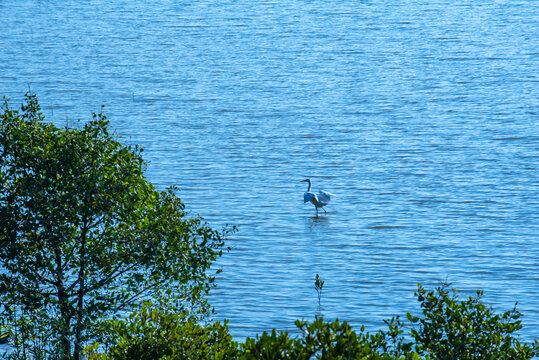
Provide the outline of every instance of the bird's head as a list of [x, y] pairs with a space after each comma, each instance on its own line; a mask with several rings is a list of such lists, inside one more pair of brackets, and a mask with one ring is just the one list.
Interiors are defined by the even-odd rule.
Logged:
[[308, 178], [300, 181], [301, 182], [306, 182], [308, 183], [308, 187], [307, 192], [310, 192], [311, 190], [312, 184], [310, 179]]

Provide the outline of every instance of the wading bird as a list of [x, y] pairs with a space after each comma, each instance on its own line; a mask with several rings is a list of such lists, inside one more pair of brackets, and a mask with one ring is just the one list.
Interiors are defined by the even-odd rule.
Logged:
[[304, 203], [311, 202], [315, 206], [316, 212], [316, 216], [318, 216], [318, 208], [322, 208], [326, 214], [327, 212], [323, 207], [327, 205], [331, 199], [332, 196], [336, 196], [334, 194], [321, 190], [316, 194], [311, 191], [312, 184], [310, 179], [305, 179], [300, 182], [308, 182], [308, 187], [307, 192], [304, 193]]

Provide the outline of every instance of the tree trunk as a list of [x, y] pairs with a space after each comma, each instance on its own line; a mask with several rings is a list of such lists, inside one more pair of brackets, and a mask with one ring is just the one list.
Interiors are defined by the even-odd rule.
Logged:
[[81, 355], [82, 349], [82, 338], [81, 338], [83, 326], [84, 294], [85, 296], [85, 272], [86, 258], [85, 260], [86, 246], [87, 224], [86, 220], [85, 220], [81, 237], [79, 267], [78, 282], [79, 280], [79, 290], [77, 296], [77, 319], [75, 333], [75, 340], [74, 359], [79, 360]]
[[62, 360], [68, 360], [71, 358], [70, 333], [70, 329], [71, 315], [69, 309], [69, 301], [68, 294], [66, 293], [63, 281], [63, 274], [61, 250], [57, 248], [55, 249], [56, 261], [56, 270], [58, 289], [58, 298], [61, 318], [60, 321], [60, 354]]
[[61, 360], [69, 360], [71, 357], [70, 329], [71, 316], [69, 312], [69, 305], [67, 295], [62, 289], [62, 292], [59, 292], [59, 296], [61, 312], [61, 328], [60, 330], [61, 338], [60, 342], [61, 346]]

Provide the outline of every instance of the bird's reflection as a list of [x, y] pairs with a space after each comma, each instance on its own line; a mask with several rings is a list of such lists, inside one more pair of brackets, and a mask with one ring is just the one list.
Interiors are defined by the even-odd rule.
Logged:
[[329, 217], [325, 216], [313, 216], [308, 218], [309, 223], [314, 224], [325, 224], [329, 223]]
[[307, 218], [305, 223], [306, 227], [311, 232], [323, 232], [327, 231], [328, 226], [330, 222], [329, 221], [329, 217], [325, 216], [313, 216]]

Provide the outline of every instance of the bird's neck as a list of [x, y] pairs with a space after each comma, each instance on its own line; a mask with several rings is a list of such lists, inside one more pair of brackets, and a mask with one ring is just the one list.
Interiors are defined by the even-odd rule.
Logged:
[[307, 192], [311, 192], [311, 188], [312, 186], [311, 181], [308, 181], [308, 188]]

